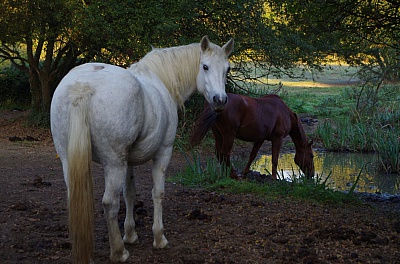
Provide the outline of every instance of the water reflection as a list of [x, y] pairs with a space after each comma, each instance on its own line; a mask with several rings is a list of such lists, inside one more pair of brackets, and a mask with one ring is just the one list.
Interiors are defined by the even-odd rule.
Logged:
[[[361, 175], [356, 187], [355, 191], [374, 193], [376, 192], [392, 194], [400, 194], [400, 175], [393, 175], [381, 174], [377, 172], [376, 168], [378, 161], [377, 156], [372, 154], [342, 153], [315, 153], [314, 163], [315, 167], [315, 173], [324, 181], [330, 173], [330, 176], [327, 182], [330, 188], [344, 191], [349, 190], [362, 169]], [[279, 159], [278, 170], [281, 177], [291, 180], [294, 175], [299, 175], [300, 171], [298, 167], [294, 162], [294, 154], [282, 154]], [[267, 173], [271, 172], [272, 164], [270, 155], [262, 155], [259, 159], [255, 160], [252, 166], [252, 170], [260, 171], [262, 173]]]

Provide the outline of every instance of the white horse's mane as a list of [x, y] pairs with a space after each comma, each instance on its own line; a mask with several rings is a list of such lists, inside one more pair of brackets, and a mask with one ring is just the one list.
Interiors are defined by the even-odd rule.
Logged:
[[[183, 107], [184, 102], [187, 98], [196, 88], [196, 80], [199, 69], [200, 57], [201, 53], [200, 48], [200, 42], [188, 45], [166, 48], [153, 48], [153, 50], [147, 54], [138, 62], [132, 65], [129, 69], [148, 74], [156, 74], [164, 84], [175, 101], [182, 107]], [[210, 43], [210, 48], [209, 52], [212, 52], [217, 45]]]

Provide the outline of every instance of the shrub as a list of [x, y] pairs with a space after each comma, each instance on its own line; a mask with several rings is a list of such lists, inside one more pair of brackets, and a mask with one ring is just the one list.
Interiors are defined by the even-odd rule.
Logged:
[[10, 66], [11, 67], [6, 67], [0, 70], [0, 104], [5, 106], [14, 105], [29, 105], [31, 100], [30, 88], [27, 74], [26, 74], [19, 70], [14, 67]]

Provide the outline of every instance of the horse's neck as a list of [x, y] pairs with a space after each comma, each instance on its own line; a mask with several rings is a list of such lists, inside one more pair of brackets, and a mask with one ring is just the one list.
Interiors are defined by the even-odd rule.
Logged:
[[158, 76], [178, 105], [183, 106], [184, 103], [197, 87], [196, 80], [199, 68], [200, 57], [199, 44], [193, 44], [189, 45], [163, 49], [156, 49], [147, 54], [141, 61], [131, 66], [131, 70], [149, 74], [154, 74]]
[[289, 136], [291, 137], [293, 142], [295, 146], [296, 152], [299, 150], [300, 150], [307, 146], [308, 142], [307, 143], [307, 138], [304, 130], [301, 124], [300, 119], [299, 121], [296, 117], [295, 119], [297, 120], [292, 122], [292, 128], [290, 132], [289, 131]]

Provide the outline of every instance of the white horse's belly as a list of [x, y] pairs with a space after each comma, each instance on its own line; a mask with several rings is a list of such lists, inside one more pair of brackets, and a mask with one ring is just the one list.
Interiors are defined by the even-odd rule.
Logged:
[[158, 153], [164, 153], [164, 149], [168, 148], [172, 148], [175, 137], [177, 125], [178, 120], [177, 115], [175, 108], [169, 110], [164, 112], [159, 112], [153, 120], [149, 117], [149, 120], [145, 121], [144, 127], [142, 131], [146, 131], [145, 137], [139, 137], [130, 147], [128, 155], [128, 163], [131, 165], [137, 165], [142, 164], [148, 161], [153, 158], [158, 156]]
[[152, 159], [155, 155], [159, 148], [152, 144], [154, 142], [149, 142], [146, 141], [138, 143], [136, 141], [134, 145], [132, 148], [129, 152], [128, 157], [128, 164], [131, 165], [139, 165], [144, 163]]

